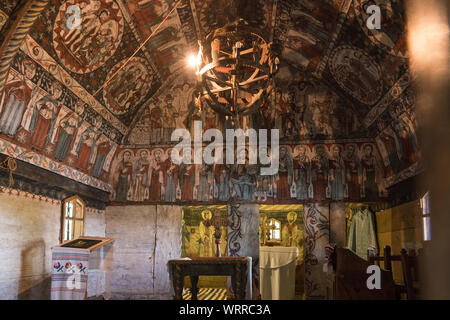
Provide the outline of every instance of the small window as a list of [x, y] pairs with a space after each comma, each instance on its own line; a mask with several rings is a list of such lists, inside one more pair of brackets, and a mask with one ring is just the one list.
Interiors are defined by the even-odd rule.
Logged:
[[268, 233], [269, 237], [268, 241], [281, 241], [281, 222], [273, 218], [269, 218], [267, 224], [267, 228], [269, 231]]
[[424, 240], [425, 241], [430, 241], [431, 239], [431, 219], [430, 198], [430, 194], [428, 191], [420, 200], [420, 205], [422, 209], [423, 230]]
[[72, 240], [83, 235], [84, 233], [84, 224], [85, 208], [85, 204], [83, 200], [77, 196], [73, 196], [63, 201], [62, 237], [62, 241]]

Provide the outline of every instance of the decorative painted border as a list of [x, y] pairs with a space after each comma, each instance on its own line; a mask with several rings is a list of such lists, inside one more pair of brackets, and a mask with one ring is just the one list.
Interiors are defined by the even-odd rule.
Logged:
[[385, 179], [386, 187], [389, 187], [401, 181], [406, 180], [406, 179], [414, 176], [420, 173], [424, 170], [422, 162], [418, 162], [405, 169], [399, 173], [392, 176], [388, 177]]
[[89, 207], [86, 207], [86, 213], [104, 214], [107, 212], [104, 210], [97, 209]]
[[8, 16], [5, 12], [0, 9], [0, 31], [2, 28], [6, 23], [9, 17]]
[[228, 205], [228, 218], [231, 223], [229, 227], [232, 231], [228, 233], [227, 239], [228, 245], [228, 256], [234, 256], [239, 257], [238, 251], [239, 252], [241, 247], [239, 241], [242, 237], [241, 230], [241, 213], [239, 210], [240, 205], [236, 203], [233, 198]]
[[411, 76], [407, 70], [397, 81], [383, 97], [369, 112], [363, 122], [366, 128], [367, 128], [388, 108], [391, 103], [401, 96], [403, 92], [411, 83]]
[[[323, 237], [326, 237], [326, 242], [329, 242], [329, 228], [330, 224], [328, 211], [328, 218], [318, 209], [316, 204], [312, 204], [304, 207], [305, 244], [305, 291], [307, 297], [320, 296], [320, 292], [326, 290], [321, 286], [324, 285], [315, 281], [323, 275], [322, 267], [323, 259], [319, 259], [317, 253], [325, 249], [318, 245], [317, 241]], [[315, 294], [319, 291], [319, 295]]]
[[6, 45], [3, 52], [0, 53], [1, 57], [0, 62], [0, 91], [2, 91], [8, 74], [8, 71], [15, 55], [21, 44], [27, 35], [30, 29], [42, 11], [48, 5], [48, 0], [31, 0], [27, 2], [23, 1], [24, 3], [21, 11], [24, 10], [19, 16], [17, 25], [11, 37]]
[[341, 5], [340, 11], [338, 17], [336, 27], [330, 38], [329, 45], [317, 66], [313, 74], [315, 76], [320, 79], [324, 70], [327, 64], [332, 52], [333, 51], [341, 31], [349, 10], [352, 0], [345, 0]]
[[10, 196], [14, 196], [32, 199], [32, 200], [43, 201], [53, 205], [57, 205], [60, 206], [62, 201], [41, 195], [38, 195], [28, 192], [12, 188], [4, 187], [0, 187], [0, 194], [5, 194]]
[[76, 170], [58, 162], [50, 159], [44, 156], [16, 145], [0, 138], [0, 153], [7, 155], [16, 159], [21, 160], [58, 174], [89, 186], [108, 192], [112, 192], [112, 186], [102, 181]]

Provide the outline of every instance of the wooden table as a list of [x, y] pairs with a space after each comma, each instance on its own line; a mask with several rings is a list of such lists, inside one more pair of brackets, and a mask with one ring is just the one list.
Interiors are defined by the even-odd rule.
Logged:
[[190, 276], [192, 286], [191, 290], [192, 294], [192, 300], [198, 300], [197, 296], [198, 292], [198, 278], [200, 275], [219, 276], [231, 276], [231, 281], [235, 299], [240, 300], [244, 300], [246, 295], [246, 289], [249, 269], [248, 271], [249, 260], [251, 262], [251, 257], [197, 257], [189, 259], [179, 259], [169, 260], [169, 270], [172, 280], [175, 293], [174, 298], [176, 300], [182, 300], [182, 293], [184, 285], [184, 276]]

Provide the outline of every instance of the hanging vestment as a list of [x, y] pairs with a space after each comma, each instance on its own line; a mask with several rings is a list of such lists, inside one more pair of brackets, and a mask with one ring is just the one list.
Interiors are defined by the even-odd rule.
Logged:
[[377, 247], [377, 241], [375, 231], [375, 224], [373, 214], [371, 211], [366, 208], [358, 210], [354, 213], [347, 237], [347, 248], [354, 252], [363, 259], [367, 259], [367, 252], [368, 248], [375, 248], [375, 253], [378, 252]]

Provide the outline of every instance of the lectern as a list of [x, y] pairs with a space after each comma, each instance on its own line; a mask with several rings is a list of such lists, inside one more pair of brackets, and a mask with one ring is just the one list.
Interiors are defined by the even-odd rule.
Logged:
[[110, 288], [111, 276], [113, 265], [113, 238], [93, 237], [83, 236], [76, 239], [67, 241], [59, 245], [52, 247], [52, 272], [51, 295], [51, 300], [80, 300], [102, 295], [105, 299], [109, 299], [110, 295]]

